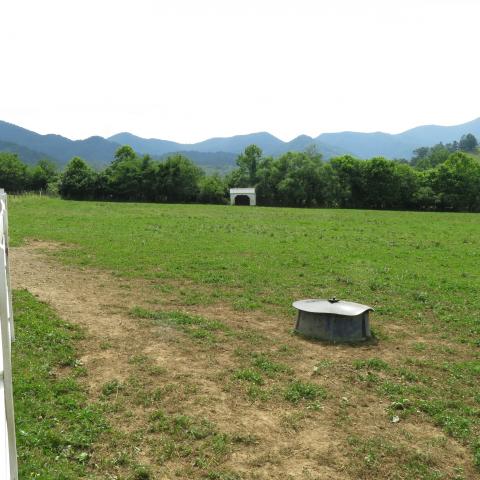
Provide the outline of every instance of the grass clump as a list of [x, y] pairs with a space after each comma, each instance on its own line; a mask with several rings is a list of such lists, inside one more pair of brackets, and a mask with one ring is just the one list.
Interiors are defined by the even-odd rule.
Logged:
[[118, 393], [122, 388], [122, 384], [116, 379], [114, 379], [110, 381], [105, 383], [102, 388], [102, 394], [103, 396], [108, 397], [114, 394], [118, 394]]
[[270, 359], [266, 356], [262, 354], [254, 354], [253, 356], [252, 365], [266, 374], [267, 376], [272, 377], [280, 373], [290, 373], [292, 372], [291, 368], [281, 363], [275, 362]]
[[148, 433], [155, 436], [159, 435], [160, 441], [154, 440], [155, 445], [161, 444], [157, 450], [157, 460], [161, 464], [177, 459], [186, 461], [196, 469], [205, 472], [213, 465], [217, 465], [229, 452], [232, 441], [229, 435], [218, 431], [217, 427], [207, 419], [198, 418], [183, 414], [169, 414], [160, 409], [151, 414], [149, 420], [150, 427]]
[[134, 472], [132, 476], [132, 480], [149, 480], [153, 478], [150, 472], [146, 467], [142, 466], [137, 466], [139, 467], [136, 467]]
[[259, 373], [253, 369], [249, 368], [245, 368], [247, 369], [242, 369], [235, 372], [234, 377], [235, 379], [242, 380], [253, 383], [253, 384], [258, 385], [263, 385], [264, 383], [263, 377], [262, 377], [260, 373]]
[[356, 369], [360, 369], [364, 368], [374, 370], [380, 371], [381, 370], [388, 370], [389, 366], [388, 365], [384, 360], [377, 358], [369, 358], [371, 359], [362, 360], [358, 360], [354, 361], [354, 364], [353, 364]]
[[321, 400], [326, 398], [327, 394], [326, 390], [322, 387], [318, 385], [309, 382], [293, 381], [287, 388], [284, 393], [284, 398], [288, 401], [292, 403], [298, 403], [303, 400]]

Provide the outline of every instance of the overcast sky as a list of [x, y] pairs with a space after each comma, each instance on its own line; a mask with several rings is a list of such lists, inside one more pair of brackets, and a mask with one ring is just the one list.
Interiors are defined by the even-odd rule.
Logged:
[[0, 91], [0, 119], [43, 133], [56, 133], [75, 139], [96, 135], [108, 136], [126, 130], [141, 136], [191, 142], [211, 137], [267, 131], [287, 141], [300, 134], [312, 135], [342, 130], [399, 132], [415, 126], [430, 123], [449, 125], [468, 121], [480, 116], [479, 0], [228, 0], [4, 0], [0, 7], [0, 40], [1, 58]]

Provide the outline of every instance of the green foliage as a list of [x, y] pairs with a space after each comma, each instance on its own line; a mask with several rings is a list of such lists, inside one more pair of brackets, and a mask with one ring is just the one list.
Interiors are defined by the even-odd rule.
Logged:
[[20, 192], [27, 189], [28, 184], [27, 167], [20, 160], [16, 154], [5, 152], [0, 152], [0, 187], [5, 189], [6, 193], [11, 193]]
[[[453, 210], [480, 211], [480, 205], [476, 194], [478, 182], [478, 159], [463, 156], [458, 150], [462, 148], [476, 149], [474, 136], [469, 134], [460, 142], [417, 148], [410, 165], [405, 161], [393, 161], [380, 157], [362, 160], [346, 155], [325, 163], [313, 147], [303, 152], [288, 152], [276, 158], [262, 156], [262, 150], [255, 145], [249, 145], [237, 159], [238, 167], [223, 178], [217, 173], [208, 175], [186, 157], [180, 154], [171, 155], [159, 162], [146, 155], [140, 158], [130, 146], [119, 147], [111, 164], [102, 172], [95, 172], [81, 159], [76, 157], [69, 162], [58, 183], [58, 191], [64, 199], [90, 199], [182, 203], [227, 203], [227, 187], [256, 187], [258, 205], [305, 207], [329, 207], [383, 209]], [[14, 154], [3, 153], [0, 159], [0, 179], [11, 191], [40, 190], [57, 191], [57, 176], [54, 165], [44, 159], [33, 169], [27, 170]]]
[[202, 170], [187, 158], [179, 154], [176, 154], [169, 157], [158, 166], [158, 191], [159, 197], [162, 201], [171, 202], [194, 202], [197, 198], [199, 191], [198, 183], [203, 174]]
[[227, 188], [225, 182], [218, 174], [214, 174], [210, 176], [204, 176], [200, 178], [198, 187], [199, 185], [198, 201], [201, 203], [208, 204], [210, 203], [215, 204], [219, 204], [226, 203], [227, 192]]
[[442, 164], [449, 158], [450, 154], [460, 151], [471, 153], [476, 151], [478, 144], [476, 137], [470, 133], [469, 134], [463, 135], [460, 140], [445, 144], [441, 143], [437, 144], [432, 147], [421, 147], [414, 150], [414, 154], [411, 160], [410, 164], [420, 170], [426, 170], [434, 168]]
[[285, 365], [281, 363], [275, 362], [270, 359], [266, 356], [261, 354], [254, 354], [253, 357], [252, 365], [260, 370], [270, 377], [274, 376], [280, 373], [288, 373], [292, 370]]
[[295, 381], [289, 385], [284, 394], [285, 399], [293, 403], [297, 403], [303, 400], [320, 400], [325, 399], [327, 395], [326, 391], [323, 387], [309, 382]]
[[247, 381], [253, 383], [257, 385], [263, 385], [264, 381], [260, 373], [250, 368], [246, 368], [238, 371], [234, 375], [236, 379]]
[[477, 160], [461, 152], [458, 152], [451, 155], [448, 160], [435, 169], [432, 173], [432, 186], [434, 190], [438, 195], [440, 204], [443, 209], [461, 210], [470, 211], [478, 211], [480, 208], [480, 162]]
[[476, 138], [473, 134], [469, 133], [467, 134], [462, 136], [459, 142], [459, 146], [460, 150], [467, 152], [474, 152], [478, 146], [478, 142]]
[[362, 360], [358, 360], [354, 361], [354, 365], [356, 369], [367, 368], [367, 369], [380, 370], [386, 370], [388, 369], [388, 365], [384, 360], [377, 358], [370, 358], [372, 359]]
[[393, 162], [380, 157], [365, 161], [362, 167], [364, 196], [364, 207], [369, 208], [381, 209], [388, 208], [394, 208], [398, 202], [398, 198], [400, 191], [400, 184], [396, 176], [395, 165]]
[[419, 170], [426, 170], [434, 168], [439, 165], [446, 161], [450, 154], [454, 151], [458, 150], [458, 146], [453, 147], [457, 150], [452, 150], [440, 143], [430, 148], [426, 147], [421, 147], [415, 150], [411, 161], [411, 165], [415, 167]]
[[138, 200], [143, 193], [141, 161], [130, 147], [125, 146], [118, 149], [114, 160], [105, 172], [106, 182], [106, 190], [105, 194], [119, 200]]
[[30, 186], [33, 190], [37, 191], [41, 190], [46, 191], [51, 190], [52, 186], [56, 182], [58, 177], [57, 168], [55, 164], [51, 161], [47, 159], [41, 159], [37, 164], [30, 172]]
[[90, 199], [94, 196], [96, 184], [96, 175], [92, 168], [82, 159], [78, 157], [74, 157], [68, 164], [60, 179], [59, 191], [63, 198], [79, 200]]
[[262, 156], [262, 151], [257, 145], [249, 145], [242, 154], [238, 157], [236, 162], [239, 168], [239, 175], [235, 186], [240, 187], [249, 187], [254, 186], [257, 182], [257, 172]]

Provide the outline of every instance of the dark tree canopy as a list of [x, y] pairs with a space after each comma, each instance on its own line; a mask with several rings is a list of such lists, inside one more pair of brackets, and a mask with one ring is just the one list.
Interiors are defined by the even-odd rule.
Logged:
[[463, 135], [460, 140], [459, 143], [459, 149], [466, 152], [474, 152], [478, 145], [478, 142], [476, 138], [473, 134], [469, 133], [470, 134]]

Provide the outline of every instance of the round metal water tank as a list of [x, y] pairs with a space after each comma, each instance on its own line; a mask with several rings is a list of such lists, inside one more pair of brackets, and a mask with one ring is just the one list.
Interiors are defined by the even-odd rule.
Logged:
[[331, 299], [309, 299], [296, 301], [291, 305], [298, 310], [298, 314], [295, 329], [297, 332], [307, 337], [329, 341], [348, 342], [359, 342], [367, 340], [371, 338], [369, 322], [369, 313], [374, 308], [353, 302], [343, 301], [333, 298]]

